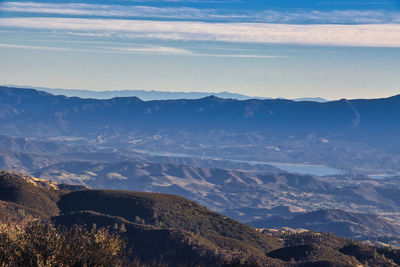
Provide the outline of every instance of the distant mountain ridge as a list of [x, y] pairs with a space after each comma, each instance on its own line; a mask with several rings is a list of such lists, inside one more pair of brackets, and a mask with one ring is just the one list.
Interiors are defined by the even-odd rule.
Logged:
[[323, 103], [311, 102], [296, 102], [288, 100], [260, 100], [256, 99], [246, 100], [223, 99], [212, 96], [191, 100], [171, 100], [143, 101], [136, 97], [115, 98], [106, 100], [84, 99], [73, 97], [57, 96], [37, 90], [0, 87], [0, 122], [4, 124], [0, 133], [15, 135], [23, 133], [27, 136], [38, 134], [49, 136], [92, 136], [116, 134], [123, 135], [133, 131], [144, 131], [156, 133], [160, 131], [177, 130], [204, 132], [219, 130], [238, 132], [245, 130], [246, 132], [257, 131], [270, 136], [283, 134], [287, 136], [293, 135], [298, 136], [313, 134], [324, 135], [341, 135], [345, 138], [355, 139], [364, 138], [370, 141], [386, 142], [394, 136], [392, 133], [400, 130], [400, 95], [388, 98], [368, 100], [342, 100]]
[[[150, 90], [152, 91], [144, 90], [117, 90], [101, 91], [77, 89], [65, 89], [55, 88], [37, 87], [33, 86], [29, 87], [25, 86], [9, 86], [12, 87], [34, 89], [47, 92], [56, 95], [64, 95], [70, 97], [90, 98], [97, 99], [109, 99], [117, 97], [137, 97], [144, 101], [157, 100], [165, 100], [188, 99], [197, 99], [211, 96], [215, 96], [219, 98], [228, 99], [246, 100], [249, 99], [271, 99], [273, 98], [254, 96], [248, 96], [243, 94], [227, 92], [228, 91], [218, 92], [182, 92], [164, 91]], [[319, 97], [312, 97], [308, 98], [300, 98], [292, 99], [295, 101], [305, 101], [326, 102], [329, 100]]]
[[252, 99], [246, 100], [224, 99], [213, 96], [197, 99], [163, 100], [143, 101], [136, 97], [120, 97], [103, 100], [61, 96], [56, 96], [46, 92], [28, 89], [0, 87], [0, 134], [8, 136], [24, 137], [35, 137], [41, 139], [85, 140], [92, 145], [124, 150], [129, 153], [139, 150], [159, 152], [181, 153], [187, 155], [210, 156], [215, 158], [266, 162], [270, 161], [306, 164], [310, 163], [325, 165], [339, 169], [367, 173], [371, 172], [396, 174], [400, 172], [400, 143], [397, 137], [400, 132], [400, 95], [387, 98], [331, 101], [323, 103], [308, 101], [299, 102], [281, 99]]

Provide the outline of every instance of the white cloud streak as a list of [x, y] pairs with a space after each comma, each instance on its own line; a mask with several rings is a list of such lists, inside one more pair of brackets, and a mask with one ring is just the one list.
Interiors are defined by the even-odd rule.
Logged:
[[34, 13], [80, 16], [92, 16], [115, 17], [144, 17], [148, 18], [152, 17], [163, 18], [176, 18], [178, 17], [182, 19], [203, 19], [209, 17], [218, 17], [214, 10], [206, 9], [200, 9], [184, 7], [176, 8], [164, 7], [162, 8], [142, 5], [138, 6], [105, 5], [99, 4], [71, 3], [46, 3], [24, 2], [5, 2], [0, 5], [0, 11], [11, 12]]
[[228, 42], [258, 43], [271, 44], [290, 44], [313, 45], [346, 46], [373, 47], [400, 47], [400, 25], [394, 24], [348, 25], [297, 25], [253, 23], [215, 23], [193, 22], [171, 22], [115, 19], [91, 19], [69, 18], [0, 18], [0, 26], [5, 27], [45, 30], [61, 30], [69, 32], [76, 32], [82, 34], [107, 34], [111, 36], [117, 36], [131, 38], [141, 38], [171, 40], [182, 40]]
[[127, 52], [131, 52], [143, 54], [150, 54], [173, 55], [191, 56], [200, 57], [211, 57], [232, 58], [257, 58], [261, 59], [274, 58], [287, 58], [287, 56], [278, 56], [251, 54], [220, 54], [202, 53], [194, 52], [190, 50], [179, 48], [172, 47], [156, 46], [151, 46], [147, 47], [104, 47], [104, 49], [111, 49], [116, 51]]
[[0, 43], [0, 47], [8, 48], [21, 49], [37, 50], [58, 51], [92, 52], [97, 53], [124, 53], [147, 54], [152, 54], [175, 55], [194, 55], [192, 51], [178, 48], [170, 47], [158, 46], [136, 47], [120, 48], [122, 47], [103, 47], [99, 49], [88, 49], [65, 47], [39, 46], [33, 45], [12, 44], [8, 43]]
[[[159, 46], [151, 46], [147, 47], [114, 47], [110, 49], [126, 52], [131, 52], [147, 54], [155, 54], [176, 55], [193, 55], [192, 51], [180, 48], [171, 47]], [[111, 48], [107, 48], [105, 49], [109, 49]]]
[[70, 51], [71, 49], [64, 48], [58, 47], [40, 46], [24, 45], [14, 44], [0, 43], [0, 47], [9, 48], [24, 49], [37, 50], [56, 51]]
[[102, 53], [132, 54], [153, 55], [171, 55], [201, 57], [210, 57], [233, 58], [252, 58], [257, 59], [280, 58], [284, 58], [287, 56], [271, 56], [267, 55], [247, 54], [214, 54], [196, 53], [190, 50], [172, 47], [158, 46], [136, 47], [103, 47], [99, 49], [84, 49], [78, 48], [56, 47], [46, 46], [24, 45], [18, 44], [0, 43], [0, 48], [24, 49], [31, 50], [59, 51], [65, 52], [69, 52]]
[[154, 18], [185, 20], [218, 21], [245, 22], [308, 24], [310, 23], [327, 24], [368, 24], [391, 23], [400, 23], [400, 12], [388, 12], [376, 10], [347, 10], [325, 11], [312, 10], [306, 11], [297, 10], [297, 11], [253, 10], [247, 10], [233, 11], [210, 9], [204, 9], [184, 7], [157, 7], [145, 5], [132, 5], [128, 6], [97, 4], [75, 3], [45, 3], [7, 1], [0, 4], [0, 11], [7, 12], [32, 13], [43, 14], [63, 15], [78, 16], [93, 16], [118, 18], [127, 17]]

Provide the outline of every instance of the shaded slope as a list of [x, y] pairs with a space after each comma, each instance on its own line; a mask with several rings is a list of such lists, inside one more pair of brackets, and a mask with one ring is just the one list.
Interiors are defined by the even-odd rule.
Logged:
[[217, 266], [222, 263], [227, 255], [218, 255], [215, 253], [216, 247], [212, 243], [189, 232], [178, 229], [162, 229], [142, 224], [133, 223], [120, 217], [106, 215], [89, 211], [65, 214], [51, 218], [56, 225], [68, 227], [72, 227], [75, 224], [90, 226], [94, 224], [98, 227], [106, 227], [117, 232], [127, 240], [128, 246], [133, 252], [134, 257], [144, 262], [153, 263], [159, 262], [168, 263], [172, 266], [188, 266], [192, 265]]
[[[8, 202], [13, 204], [8, 204], [6, 210], [13, 211], [16, 206], [14, 205], [20, 205], [20, 209], [27, 208], [26, 212], [50, 216], [58, 214], [59, 210], [56, 203], [59, 198], [61, 192], [60, 191], [50, 187], [40, 186], [32, 182], [25, 180], [23, 175], [6, 172], [0, 172], [0, 200], [4, 202]], [[31, 211], [35, 209], [35, 213]]]
[[[225, 260], [253, 258], [264, 266], [363, 266], [398, 266], [400, 251], [389, 248], [369, 246], [362, 243], [328, 234], [309, 232], [298, 234], [268, 235], [261, 233], [250, 227], [213, 212], [193, 202], [177, 196], [162, 194], [104, 190], [64, 191], [59, 188], [79, 189], [72, 186], [64, 186], [15, 173], [3, 172], [0, 181], [1, 194], [0, 207], [0, 217], [5, 213], [22, 208], [34, 217], [49, 218], [53, 213], [52, 220], [59, 226], [70, 227], [76, 223], [90, 227], [95, 224], [99, 227], [108, 227], [110, 231], [117, 232], [126, 238], [133, 253], [132, 257], [153, 265], [161, 263], [167, 266], [220, 266]], [[343, 215], [337, 212], [320, 218], [320, 223]], [[52, 203], [59, 207], [61, 214], [56, 215], [57, 211], [43, 209], [44, 205], [51, 208]]]
[[121, 217], [133, 222], [140, 221], [150, 225], [166, 228], [175, 228], [192, 232], [210, 240], [219, 246], [223, 247], [238, 241], [244, 243], [257, 249], [261, 254], [280, 246], [279, 242], [256, 231], [252, 228], [226, 217], [213, 212], [201, 206], [196, 203], [174, 195], [122, 191], [100, 190], [92, 190], [86, 191], [73, 192], [63, 196], [58, 203], [60, 210], [64, 213], [89, 210], [109, 215]]

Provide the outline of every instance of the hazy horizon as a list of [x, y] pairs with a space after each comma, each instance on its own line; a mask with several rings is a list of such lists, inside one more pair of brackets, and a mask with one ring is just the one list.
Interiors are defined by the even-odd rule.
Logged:
[[[383, 95], [375, 97], [365, 98], [360, 97], [352, 98], [347, 98], [343, 97], [339, 98], [325, 98], [317, 95], [315, 96], [310, 96], [306, 95], [297, 97], [287, 98], [279, 96], [275, 97], [267, 96], [252, 95], [248, 95], [244, 93], [239, 93], [231, 91], [216, 91], [212, 92], [208, 91], [180, 91], [158, 90], [149, 90], [122, 88], [124, 89], [109, 89], [99, 90], [91, 89], [63, 88], [56, 88], [40, 86], [31, 85], [13, 84], [0, 84], [0, 86], [20, 88], [41, 90], [46, 89], [50, 90], [81, 91], [86, 91], [96, 93], [105, 93], [130, 91], [133, 92], [155, 93], [159, 92], [163, 93], [180, 94], [210, 94], [208, 95], [217, 94], [223, 94], [225, 93], [235, 95], [245, 96], [250, 98], [271, 99], [289, 99], [293, 100], [308, 99], [317, 99], [329, 101], [334, 101], [342, 99], [347, 99], [351, 100], [360, 99], [371, 99], [386, 98], [394, 96], [400, 95], [400, 89], [397, 94], [387, 95]], [[128, 95], [123, 97], [129, 97]], [[141, 100], [148, 101], [143, 99]], [[160, 96], [160, 100], [162, 99]]]
[[90, 0], [68, 2], [35, 0], [37, 1], [1, 1], [0, 9], [0, 84], [18, 84], [54, 88], [67, 88], [93, 90], [135, 89], [140, 90], [215, 92], [226, 91], [252, 96], [293, 98], [305, 97], [322, 97], [328, 99], [353, 98], [373, 98], [399, 94], [400, 87], [400, 2], [393, 0], [376, 2], [372, 1], [299, 1], [295, 3], [267, 1], [164, 1], [160, 0], [140, 1], [104, 1], [100, 4]]

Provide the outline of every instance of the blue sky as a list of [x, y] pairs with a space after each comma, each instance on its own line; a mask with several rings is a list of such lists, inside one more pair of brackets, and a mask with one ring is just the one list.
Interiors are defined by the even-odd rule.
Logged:
[[319, 96], [331, 99], [344, 98], [367, 98], [388, 96], [400, 93], [400, 1], [253, 1], [190, 0], [94, 1], [0, 1], [0, 84], [13, 84], [65, 88], [101, 90], [134, 89], [172, 91], [196, 91], [211, 92], [228, 91], [256, 96], [291, 98], [309, 96]]

